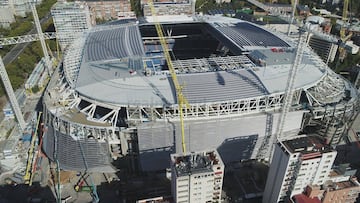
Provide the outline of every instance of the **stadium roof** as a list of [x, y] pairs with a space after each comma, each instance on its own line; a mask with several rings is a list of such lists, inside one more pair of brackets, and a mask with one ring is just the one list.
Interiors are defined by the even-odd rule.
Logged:
[[[171, 105], [176, 103], [176, 95], [170, 75], [166, 72], [159, 72], [150, 76], [144, 76], [144, 59], [146, 59], [144, 48], [138, 23], [129, 24], [104, 26], [100, 29], [93, 29], [87, 36], [80, 67], [76, 81], [76, 90], [81, 95], [93, 100], [109, 103], [124, 105], [133, 105], [156, 106]], [[253, 61], [260, 60], [265, 61], [265, 65], [260, 65], [249, 67], [245, 67], [240, 64], [237, 69], [220, 68], [220, 71], [196, 73], [178, 74], [179, 81], [184, 87], [183, 91], [190, 103], [204, 103], [251, 98], [284, 91], [289, 71], [292, 65], [295, 54], [294, 42], [286, 42], [278, 36], [252, 23], [232, 18], [206, 16], [192, 22], [204, 22], [213, 27], [214, 35], [222, 35], [246, 53]], [[319, 81], [326, 73], [325, 66], [323, 62], [306, 48], [294, 88], [310, 87]]]

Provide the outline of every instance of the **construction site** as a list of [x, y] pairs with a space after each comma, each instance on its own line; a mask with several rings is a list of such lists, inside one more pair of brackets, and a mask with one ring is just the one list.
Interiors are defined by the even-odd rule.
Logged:
[[[37, 66], [26, 87], [37, 84], [44, 88], [41, 100], [42, 110], [25, 119], [10, 83], [4, 65], [0, 63], [2, 80], [6, 89], [18, 126], [12, 136], [15, 143], [21, 137], [26, 146], [13, 144], [2, 153], [10, 160], [16, 149], [25, 163], [16, 168], [6, 180], [10, 183], [24, 183], [30, 185], [35, 181], [42, 186], [48, 186], [58, 201], [77, 196], [80, 203], [79, 191], [89, 191], [93, 201], [99, 202], [97, 186], [106, 192], [113, 183], [117, 187], [106, 196], [122, 199], [129, 194], [139, 199], [146, 194], [130, 194], [139, 188], [136, 177], [126, 190], [121, 178], [136, 174], [165, 174], [170, 167], [172, 154], [216, 150], [226, 171], [231, 173], [237, 182], [225, 177], [224, 183], [245, 185], [254, 181], [237, 172], [236, 168], [245, 168], [253, 177], [265, 176], [262, 169], [260, 174], [254, 175], [246, 164], [239, 167], [239, 163], [254, 160], [267, 164], [271, 163], [274, 144], [278, 141], [292, 139], [301, 134], [316, 135], [333, 148], [346, 142], [353, 123], [360, 112], [359, 92], [349, 81], [334, 72], [306, 43], [310, 31], [302, 28], [294, 38], [268, 28], [235, 18], [205, 15], [179, 16], [176, 21], [158, 19], [151, 1], [147, 6], [149, 18], [120, 20], [95, 26], [90, 23], [89, 10], [83, 5], [72, 6], [77, 2], [59, 2], [53, 6], [54, 25], [57, 31], [54, 35], [42, 33], [39, 21], [35, 20], [38, 33], [26, 39], [30, 41], [40, 40], [45, 56]], [[60, 60], [49, 54], [44, 40], [58, 38], [63, 55]], [[170, 194], [168, 181], [163, 177], [159, 177], [159, 189], [151, 192], [153, 196]], [[261, 197], [261, 190], [255, 183], [255, 187], [241, 188], [245, 197]], [[151, 178], [138, 181], [145, 185], [151, 185]], [[208, 159], [203, 166], [210, 172]], [[24, 43], [18, 39], [13, 39], [12, 43]], [[32, 11], [36, 19], [36, 10], [33, 5]], [[67, 183], [71, 188], [62, 188]], [[109, 183], [101, 188], [103, 182]], [[192, 5], [185, 3], [191, 10]], [[263, 189], [265, 183], [260, 181]]]

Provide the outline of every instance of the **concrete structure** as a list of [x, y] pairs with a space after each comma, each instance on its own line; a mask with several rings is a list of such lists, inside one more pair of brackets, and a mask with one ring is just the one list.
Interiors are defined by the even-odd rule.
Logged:
[[[1, 0], [0, 3], [0, 7], [6, 8], [6, 9], [12, 13], [12, 15], [24, 17], [26, 16], [27, 12], [31, 12], [31, 8], [28, 0]], [[41, 0], [34, 0], [36, 1], [31, 1], [32, 3], [39, 4], [43, 1]], [[0, 13], [3, 14], [3, 12]]]
[[64, 50], [72, 43], [74, 39], [76, 39], [81, 36], [82, 33], [87, 30], [92, 26], [91, 23], [90, 12], [88, 7], [85, 3], [79, 2], [62, 2], [60, 1], [53, 5], [51, 12], [53, 18], [54, 24], [57, 34], [57, 38], [62, 50]]
[[297, 194], [301, 194], [308, 184], [319, 185], [324, 184], [328, 177], [337, 153], [336, 151], [329, 148], [320, 138], [313, 136], [307, 136], [281, 142], [276, 145], [272, 162], [269, 171], [263, 198], [263, 203], [275, 203], [288, 200], [288, 199]]
[[183, 155], [184, 154], [175, 154], [171, 155], [172, 184], [172, 191], [174, 202], [181, 203], [190, 203], [207, 202], [205, 203], [214, 202], [219, 202], [221, 197], [224, 169], [224, 165], [219, 154], [214, 150], [209, 151], [192, 153]]
[[25, 89], [31, 91], [32, 88], [36, 86], [40, 87], [41, 89], [44, 85], [47, 73], [45, 71], [45, 61], [43, 57], [35, 67], [33, 71], [25, 83]]
[[308, 185], [304, 193], [305, 194], [294, 195], [293, 199], [295, 203], [312, 203], [310, 202], [327, 203], [337, 202], [346, 203], [352, 203], [356, 202], [360, 192], [360, 184], [357, 180], [355, 176], [356, 170], [348, 170], [347, 166], [342, 165], [330, 172], [329, 179], [322, 185]]
[[354, 55], [358, 53], [359, 51], [359, 46], [356, 45], [356, 43], [355, 45], [353, 41], [347, 41], [345, 44], [345, 48], [348, 52], [349, 53], [353, 54]]
[[131, 10], [131, 6], [130, 1], [126, 0], [87, 0], [84, 2], [86, 2], [90, 9], [90, 11], [92, 18], [102, 19], [107, 20], [113, 19], [117, 19], [136, 18], [135, 13]]
[[322, 58], [325, 63], [333, 62], [335, 60], [336, 52], [337, 54], [338, 45], [334, 43], [328, 41], [324, 39], [313, 34], [310, 34], [308, 41], [309, 46]]
[[[169, 166], [170, 154], [182, 152], [179, 119], [179, 112], [175, 89], [165, 63], [161, 47], [153, 24], [148, 22], [115, 21], [104, 25], [94, 27], [72, 43], [65, 54], [62, 65], [52, 78], [44, 95], [44, 120], [47, 130], [43, 145], [45, 152], [52, 161], [57, 158], [62, 169], [95, 171], [112, 170], [112, 161], [127, 156], [131, 158], [137, 170], [152, 171], [163, 170]], [[202, 16], [181, 21], [162, 23], [173, 57], [173, 64], [178, 76], [179, 83], [183, 85], [183, 92], [189, 103], [183, 110], [185, 123], [185, 140], [188, 151], [203, 151], [209, 149], [217, 149], [225, 164], [236, 161], [256, 158], [269, 160], [271, 147], [284, 98], [284, 94], [290, 69], [295, 56], [296, 40], [242, 20], [217, 16]], [[357, 112], [359, 98], [356, 91], [350, 83], [333, 72], [309, 47], [305, 47], [294, 88], [293, 102], [286, 119], [284, 134], [287, 139], [297, 135], [298, 131], [318, 132], [334, 145], [338, 144], [343, 134], [347, 132]]]
[[[195, 6], [195, 1], [189, 0], [173, 0], [171, 1], [158, 1], [154, 2], [154, 5], [155, 11], [158, 16], [167, 15], [185, 15], [190, 16], [194, 14]], [[145, 17], [152, 16], [152, 14], [149, 6], [148, 5], [146, 0], [142, 0], [141, 2], [143, 10], [143, 13]]]
[[9, 28], [11, 23], [15, 22], [15, 18], [12, 12], [10, 11], [8, 7], [0, 7], [0, 14], [1, 12], [0, 19], [0, 27], [7, 28]]

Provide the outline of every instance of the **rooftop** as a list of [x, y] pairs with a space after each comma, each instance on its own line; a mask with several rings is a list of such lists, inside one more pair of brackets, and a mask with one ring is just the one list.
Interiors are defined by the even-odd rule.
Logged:
[[[174, 66], [178, 74], [179, 81], [184, 87], [184, 93], [190, 103], [202, 104], [212, 102], [235, 101], [284, 92], [286, 85], [288, 74], [293, 62], [295, 53], [295, 43], [291, 40], [251, 23], [237, 19], [221, 17], [205, 16], [179, 22], [163, 23], [164, 30], [171, 30], [172, 39], [168, 40]], [[160, 45], [157, 41], [156, 31], [153, 24], [147, 23], [126, 22], [104, 25], [95, 27], [80, 40], [78, 46], [68, 52], [65, 58], [64, 67], [67, 79], [80, 95], [92, 100], [116, 105], [169, 106], [176, 104], [176, 94]], [[302, 88], [307, 89], [317, 84], [328, 74], [327, 66], [306, 47], [294, 86], [295, 89]], [[338, 102], [330, 97], [331, 102]], [[146, 73], [149, 69], [151, 74]], [[341, 95], [336, 97], [341, 99]]]
[[325, 145], [324, 141], [320, 138], [315, 136], [303, 136], [305, 137], [294, 138], [296, 139], [288, 140], [284, 141], [283, 144], [291, 153], [300, 153], [305, 154], [317, 152], [321, 153], [322, 152], [327, 152], [330, 150], [329, 146]]
[[198, 173], [209, 172], [213, 171], [212, 166], [221, 162], [220, 157], [217, 152], [213, 151], [208, 151], [210, 152], [201, 152], [186, 154], [187, 155], [175, 154], [171, 155], [173, 164], [176, 171], [177, 176], [181, 176], [194, 174]]

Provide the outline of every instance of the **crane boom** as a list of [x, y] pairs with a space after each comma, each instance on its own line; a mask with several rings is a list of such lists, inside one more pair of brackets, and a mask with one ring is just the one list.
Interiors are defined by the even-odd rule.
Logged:
[[[33, 15], [36, 27], [38, 34], [20, 36], [8, 38], [4, 38], [0, 39], [0, 46], [29, 42], [39, 40], [40, 40], [44, 55], [47, 69], [49, 74], [50, 69], [51, 65], [48, 52], [46, 48], [45, 39], [56, 38], [54, 33], [50, 34], [46, 34], [42, 33], [40, 22], [38, 16], [35, 5], [29, 1]], [[0, 75], [10, 102], [21, 130], [25, 130], [26, 126], [26, 123], [23, 116], [10, 81], [4, 64], [0, 56]]]
[[298, 69], [300, 65], [302, 60], [303, 50], [306, 43], [306, 41], [305, 43], [306, 37], [304, 33], [303, 35], [304, 30], [300, 30], [300, 34], [298, 43], [295, 56], [294, 63], [293, 63], [291, 68], [289, 71], [288, 79], [286, 85], [285, 93], [284, 98], [284, 102], [281, 115], [280, 116], [276, 131], [278, 140], [279, 139], [281, 139], [283, 135], [283, 131], [286, 118], [287, 114], [289, 111], [292, 104], [293, 97], [294, 93], [294, 86]]
[[[39, 34], [31, 34], [27, 35], [17, 36], [14, 37], [0, 38], [0, 45], [3, 46], [16, 44], [25, 43], [36, 41], [38, 41], [40, 38]], [[56, 37], [56, 33], [54, 32], [45, 32], [47, 33], [43, 33], [44, 40], [45, 39], [55, 39]]]
[[171, 58], [169, 51], [168, 46], [165, 39], [163, 30], [159, 22], [158, 21], [157, 16], [154, 5], [152, 0], [148, 0], [148, 4], [153, 17], [156, 30], [161, 44], [166, 62], [168, 66], [169, 71], [175, 87], [177, 97], [178, 107], [179, 112], [181, 129], [182, 145], [182, 149], [183, 153], [186, 153], [185, 135], [184, 124], [183, 112], [183, 108], [188, 105], [187, 99], [185, 97], [182, 92], [182, 87], [179, 83], [176, 74]]

